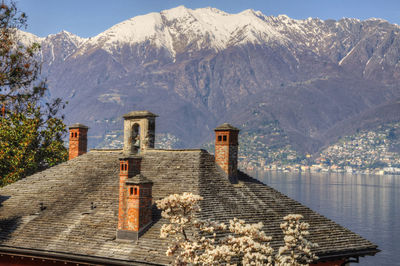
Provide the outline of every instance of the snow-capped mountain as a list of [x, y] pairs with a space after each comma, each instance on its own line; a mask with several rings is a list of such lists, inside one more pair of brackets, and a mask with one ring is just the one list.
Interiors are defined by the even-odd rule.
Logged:
[[268, 121], [277, 121], [297, 149], [304, 151], [315, 151], [325, 143], [330, 129], [369, 110], [384, 104], [400, 96], [400, 27], [380, 19], [370, 19], [363, 21], [347, 18], [337, 21], [312, 18], [301, 20], [292, 19], [284, 15], [276, 16], [267, 16], [258, 11], [246, 10], [237, 14], [229, 14], [214, 8], [202, 8], [193, 10], [181, 6], [169, 10], [138, 16], [122, 22], [91, 38], [81, 38], [65, 31], [42, 38], [20, 31], [21, 42], [27, 43], [38, 42], [42, 45], [43, 75], [47, 77], [52, 95], [62, 97], [70, 102], [66, 111], [67, 122], [81, 122], [91, 126], [92, 147], [108, 132], [122, 128], [121, 114], [136, 109], [147, 109], [160, 114], [158, 131], [170, 133], [180, 138], [183, 146], [197, 146], [212, 135], [212, 129], [219, 123], [228, 121], [244, 129], [268, 135], [263, 125]]
[[213, 8], [205, 8], [193, 10], [185, 8], [183, 5], [173, 9], [163, 11], [159, 13], [152, 13], [142, 16], [138, 16], [118, 24], [89, 40], [85, 44], [81, 52], [84, 52], [93, 47], [99, 47], [111, 53], [117, 52], [122, 45], [129, 45], [140, 44], [145, 42], [159, 48], [166, 49], [170, 54], [172, 58], [178, 53], [185, 51], [198, 51], [204, 49], [208, 49], [221, 50], [233, 45], [249, 43], [259, 44], [272, 41], [280, 43], [284, 42], [286, 38], [271, 25], [269, 19], [260, 13], [249, 10], [244, 11], [238, 14], [228, 14], [217, 9]]

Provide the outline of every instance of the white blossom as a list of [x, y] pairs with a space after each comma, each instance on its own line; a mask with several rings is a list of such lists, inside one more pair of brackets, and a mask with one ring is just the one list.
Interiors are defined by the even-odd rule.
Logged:
[[283, 218], [286, 222], [282, 223], [280, 226], [285, 236], [284, 237], [285, 246], [280, 248], [277, 255], [275, 257], [275, 265], [306, 265], [311, 262], [317, 259], [317, 258], [310, 248], [319, 246], [312, 243], [303, 237], [304, 236], [310, 233], [306, 230], [310, 227], [308, 223], [300, 222], [303, 216], [298, 214], [290, 214]]
[[[284, 217], [284, 222], [280, 226], [284, 234], [285, 245], [279, 248], [278, 254], [274, 255], [274, 251], [270, 244], [271, 238], [262, 231], [263, 223], [247, 224], [242, 220], [235, 218], [229, 221], [229, 226], [215, 221], [197, 219], [197, 215], [201, 210], [198, 203], [203, 197], [190, 193], [171, 195], [161, 200], [156, 201], [157, 207], [162, 210], [161, 216], [169, 220], [169, 224], [164, 224], [160, 230], [160, 237], [171, 239], [166, 254], [168, 256], [176, 256], [175, 265], [185, 265], [189, 264], [198, 265], [235, 265], [237, 261], [244, 265], [305, 265], [317, 259], [311, 248], [316, 246], [303, 237], [308, 234], [309, 224], [300, 221], [304, 216], [297, 214], [291, 214]], [[219, 233], [231, 233], [224, 237], [217, 237]]]

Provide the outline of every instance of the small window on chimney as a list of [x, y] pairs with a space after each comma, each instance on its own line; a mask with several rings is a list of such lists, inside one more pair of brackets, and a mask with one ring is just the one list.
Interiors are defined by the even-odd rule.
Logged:
[[137, 195], [137, 188], [135, 188], [135, 190], [134, 194]]
[[227, 136], [225, 134], [223, 137], [223, 141], [227, 141]]
[[75, 132], [75, 137], [77, 137], [77, 132]]
[[74, 135], [71, 131], [71, 136], [73, 139]]
[[222, 136], [220, 134], [218, 137], [218, 141], [222, 141]]
[[[134, 194], [133, 193], [133, 188], [131, 186], [130, 191], [130, 195]], [[135, 189], [136, 191], [136, 188]], [[136, 194], [136, 193], [135, 192], [135, 194]]]

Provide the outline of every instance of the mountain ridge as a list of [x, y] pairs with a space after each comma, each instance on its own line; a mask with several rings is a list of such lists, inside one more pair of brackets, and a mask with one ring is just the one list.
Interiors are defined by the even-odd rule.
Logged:
[[357, 19], [325, 20], [309, 18], [302, 20], [291, 19], [285, 15], [267, 16], [258, 11], [246, 10], [237, 14], [229, 14], [214, 8], [190, 9], [181, 6], [176, 8], [133, 18], [122, 22], [91, 38], [84, 38], [65, 32], [39, 39], [42, 45], [43, 75], [48, 77], [51, 96], [61, 97], [70, 102], [66, 110], [67, 123], [80, 122], [88, 124], [92, 129], [92, 148], [109, 132], [121, 130], [122, 126], [121, 114], [136, 109], [148, 109], [163, 115], [158, 122], [160, 133], [170, 133], [179, 138], [183, 147], [198, 145], [210, 139], [212, 129], [220, 123], [228, 121], [240, 127], [245, 131], [256, 131], [263, 135], [262, 121], [277, 120], [295, 148], [301, 152], [315, 152], [332, 139], [328, 132], [341, 122], [350, 119], [400, 96], [399, 86], [400, 70], [400, 27], [380, 19], [370, 19], [362, 21]]
[[[225, 34], [230, 35], [237, 29], [244, 28], [238, 20], [247, 26], [255, 26], [250, 22], [263, 22], [265, 26], [276, 26], [276, 23], [286, 22], [286, 27], [291, 30], [300, 30], [302, 25], [312, 23], [317, 24], [327, 21], [335, 23], [339, 26], [340, 22], [344, 22], [345, 25], [348, 22], [371, 22], [388, 23], [386, 20], [377, 18], [370, 18], [362, 21], [354, 18], [343, 18], [337, 21], [329, 19], [324, 21], [318, 18], [296, 19], [289, 18], [287, 15], [267, 16], [258, 11], [250, 9], [245, 10], [236, 14], [230, 14], [212, 7], [194, 9], [190, 9], [183, 6], [182, 6], [159, 12], [155, 12], [130, 18], [117, 24], [93, 37], [87, 38], [83, 38], [64, 30], [58, 33], [49, 35], [45, 37], [39, 37], [27, 32], [22, 32], [22, 35], [34, 35], [28, 38], [30, 42], [35, 41], [39, 43], [54, 36], [62, 34], [72, 36], [81, 40], [82, 44], [88, 45], [101, 42], [109, 37], [111, 42], [122, 43], [139, 43], [151, 38], [156, 34], [152, 30], [165, 28], [165, 25], [183, 16], [187, 18], [194, 18], [196, 23], [204, 27], [205, 25], [218, 26], [215, 29]], [[206, 23], [204, 17], [210, 20], [214, 15], [220, 15], [219, 19], [226, 17], [230, 19], [224, 19], [224, 25], [218, 25], [215, 23], [217, 19], [213, 19], [214, 24], [209, 22]], [[279, 32], [271, 27], [263, 27], [264, 33], [272, 33], [284, 39]], [[214, 32], [209, 29], [204, 29], [203, 36]], [[226, 35], [222, 35], [217, 38], [221, 44], [221, 39], [229, 39]], [[144, 25], [151, 23], [150, 32], [148, 31], [149, 27], [142, 28]], [[170, 41], [164, 40], [162, 47], [167, 47], [166, 43]], [[265, 42], [269, 39], [258, 38]], [[221, 46], [222, 50], [228, 46]], [[228, 24], [231, 28], [225, 29]], [[255, 36], [247, 36], [251, 39]], [[399, 27], [396, 24], [390, 24]], [[115, 37], [118, 32], [119, 36]], [[234, 25], [237, 28], [233, 29]], [[132, 35], [137, 38], [132, 38]]]

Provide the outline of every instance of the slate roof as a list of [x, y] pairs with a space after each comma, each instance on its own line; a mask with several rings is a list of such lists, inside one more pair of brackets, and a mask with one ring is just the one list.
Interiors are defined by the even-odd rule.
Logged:
[[[92, 151], [0, 189], [0, 251], [12, 249], [28, 252], [46, 253], [55, 256], [80, 259], [85, 261], [121, 265], [168, 264], [173, 260], [165, 255], [168, 242], [159, 238], [160, 227], [165, 221], [154, 206], [153, 211], [153, 224], [136, 243], [117, 242], [115, 238], [117, 225], [118, 209], [119, 158], [122, 151]], [[141, 174], [153, 182], [153, 199], [157, 200], [174, 193], [192, 192], [201, 195], [205, 198], [201, 203], [202, 217], [225, 222], [234, 217], [244, 219], [250, 223], [262, 221], [264, 225], [264, 231], [273, 237], [272, 245], [275, 249], [283, 243], [281, 230], [279, 226], [284, 216], [291, 213], [301, 213], [310, 225], [310, 240], [319, 244], [316, 252], [321, 259], [340, 258], [347, 256], [372, 255], [378, 252], [377, 246], [266, 185], [240, 172], [239, 177], [239, 184], [230, 184], [224, 172], [214, 163], [214, 157], [203, 150], [182, 150], [176, 151], [150, 150], [142, 155]], [[42, 211], [39, 203], [43, 203]]]

